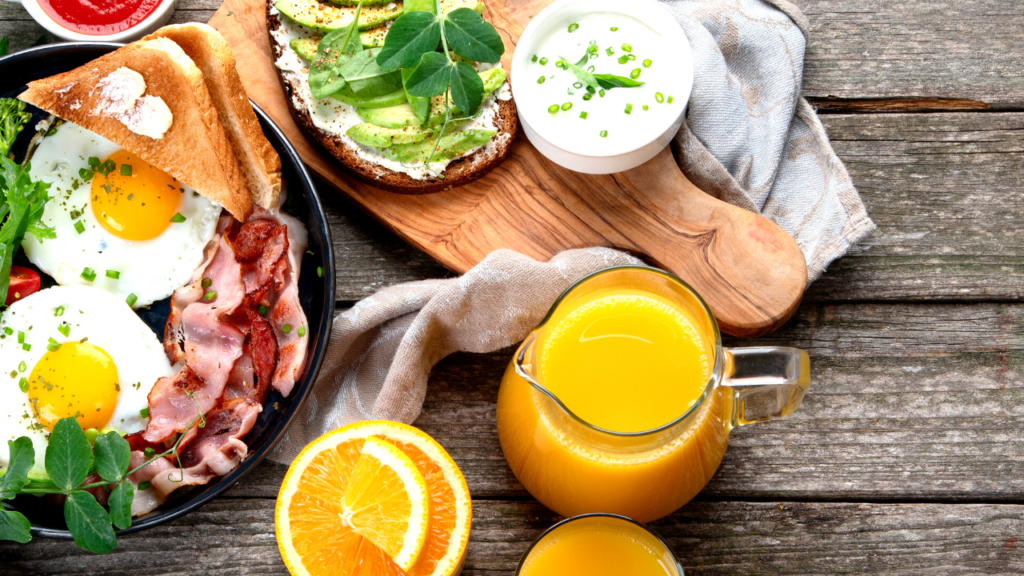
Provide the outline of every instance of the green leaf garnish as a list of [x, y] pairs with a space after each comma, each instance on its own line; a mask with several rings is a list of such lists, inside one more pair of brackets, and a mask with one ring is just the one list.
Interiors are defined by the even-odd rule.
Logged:
[[27, 474], [34, 464], [35, 456], [33, 444], [29, 438], [23, 436], [8, 442], [9, 450], [9, 461], [8, 466], [0, 483], [0, 500], [12, 499], [29, 481]]
[[389, 30], [383, 47], [377, 57], [377, 63], [385, 70], [396, 70], [400, 68], [413, 68], [420, 62], [423, 55], [429, 52], [435, 52], [441, 39], [441, 19], [429, 12], [423, 11], [411, 11], [404, 14], [396, 20]]
[[423, 55], [419, 65], [410, 76], [406, 84], [406, 88], [409, 94], [421, 97], [431, 97], [440, 95], [445, 93], [451, 80], [451, 72], [454, 66], [443, 54], [435, 52], [429, 52]]
[[470, 8], [459, 8], [447, 14], [444, 18], [444, 29], [446, 38], [451, 50], [460, 56], [472, 61], [492, 63], [498, 63], [505, 50], [504, 44], [500, 36], [494, 27], [483, 19], [479, 13]]
[[333, 31], [322, 38], [318, 44], [316, 57], [310, 67], [308, 80], [312, 95], [316, 98], [326, 98], [344, 88], [347, 82], [341, 72], [341, 67], [352, 57], [364, 49], [358, 33], [358, 23], [363, 1], [360, 0], [352, 21], [349, 26]]
[[[0, 103], [0, 156], [6, 157], [25, 124], [31, 120], [31, 113], [25, 111], [26, 102], [11, 98], [1, 98]], [[6, 42], [7, 36], [2, 40]]]
[[130, 462], [131, 449], [127, 441], [116, 432], [110, 431], [97, 437], [95, 441], [95, 470], [105, 480], [112, 482], [120, 481], [127, 470]]
[[626, 77], [608, 74], [595, 74], [594, 76], [600, 85], [600, 87], [605, 89], [620, 88], [626, 88], [639, 87], [645, 85], [645, 82], [642, 82]]
[[[560, 56], [561, 59], [565, 64], [568, 70], [572, 71], [577, 78], [587, 86], [591, 86], [595, 88], [599, 87], [599, 82], [596, 76], [581, 67], [580, 65], [569, 63], [567, 59]], [[585, 62], [587, 58], [585, 54], [583, 62]]]
[[117, 543], [110, 516], [108, 514], [91, 493], [84, 491], [74, 491], [68, 495], [64, 505], [64, 514], [67, 525], [75, 543], [83, 549], [99, 554], [109, 553], [116, 547]]
[[482, 102], [484, 86], [481, 78], [474, 68], [465, 62], [457, 62], [451, 75], [451, 97], [456, 107], [470, 115], [474, 114]]
[[54, 425], [45, 454], [45, 465], [46, 471], [56, 486], [66, 493], [70, 492], [83, 483], [93, 465], [93, 452], [82, 429], [75, 418], [62, 418]]
[[26, 543], [31, 540], [30, 523], [24, 515], [18, 512], [13, 511], [9, 511], [0, 507], [0, 540], [5, 540], [14, 541], [20, 543]]
[[108, 501], [109, 515], [112, 522], [116, 527], [123, 530], [129, 528], [132, 522], [131, 515], [131, 508], [134, 497], [134, 486], [127, 480], [120, 481], [109, 496]]

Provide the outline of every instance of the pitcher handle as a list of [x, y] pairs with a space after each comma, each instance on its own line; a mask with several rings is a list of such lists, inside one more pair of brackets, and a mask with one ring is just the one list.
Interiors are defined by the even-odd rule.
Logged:
[[758, 422], [763, 422], [788, 416], [798, 408], [810, 384], [810, 374], [809, 357], [804, 350], [786, 347], [752, 347], [725, 350], [726, 360], [725, 377], [722, 384], [732, 390], [732, 426], [743, 426]]

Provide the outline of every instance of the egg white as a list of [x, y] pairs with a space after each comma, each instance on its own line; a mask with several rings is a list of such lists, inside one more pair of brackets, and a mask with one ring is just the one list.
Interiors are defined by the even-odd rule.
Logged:
[[[119, 389], [117, 405], [107, 426], [123, 434], [144, 430], [149, 421], [140, 411], [148, 408], [147, 395], [157, 380], [174, 372], [156, 335], [125, 303], [120, 297], [95, 287], [81, 286], [56, 286], [31, 295], [14, 303], [4, 312], [0, 324], [0, 466], [7, 466], [9, 459], [8, 441], [25, 435], [31, 439], [35, 449], [35, 469], [43, 471], [48, 432], [40, 426], [33, 415], [27, 393], [20, 391], [19, 378], [27, 378], [46, 350], [50, 337], [60, 343], [87, 341], [105, 351], [113, 360], [117, 368]], [[19, 330], [25, 333], [25, 341], [32, 348], [27, 352], [17, 340]], [[63, 322], [67, 322], [71, 328], [68, 336], [64, 336], [57, 328]], [[55, 316], [55, 310], [61, 306], [65, 307], [61, 316]], [[10, 328], [13, 334], [7, 335], [4, 328]], [[19, 370], [23, 361], [26, 370]]]
[[[42, 141], [32, 157], [30, 175], [33, 180], [51, 183], [50, 197], [41, 220], [55, 229], [57, 238], [41, 241], [28, 233], [22, 245], [30, 261], [62, 285], [84, 284], [97, 287], [120, 296], [123, 302], [131, 293], [137, 297], [134, 307], [146, 306], [169, 296], [178, 288], [190, 282], [194, 271], [202, 261], [204, 249], [214, 235], [221, 207], [185, 186], [178, 212], [186, 218], [185, 222], [171, 224], [159, 237], [143, 241], [126, 240], [112, 234], [97, 221], [89, 204], [91, 184], [80, 179], [78, 170], [88, 167], [88, 158], [93, 157], [103, 160], [121, 147], [72, 123], [64, 123]], [[87, 266], [96, 272], [96, 278], [90, 282], [80, 276]], [[117, 270], [121, 275], [116, 279], [106, 278], [106, 270]], [[86, 229], [80, 234], [75, 228], [75, 222], [82, 222]]]

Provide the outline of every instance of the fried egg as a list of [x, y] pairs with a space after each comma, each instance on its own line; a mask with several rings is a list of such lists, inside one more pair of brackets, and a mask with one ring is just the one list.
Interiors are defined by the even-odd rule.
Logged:
[[193, 272], [202, 261], [205, 247], [214, 235], [221, 208], [162, 171], [100, 136], [71, 123], [64, 123], [42, 141], [31, 160], [30, 178], [51, 183], [50, 197], [41, 220], [55, 229], [57, 238], [41, 241], [30, 234], [26, 234], [23, 246], [30, 261], [63, 285], [91, 285], [115, 294], [134, 307], [146, 306], [171, 295], [174, 290], [190, 282]]
[[4, 312], [0, 326], [0, 466], [6, 466], [9, 460], [8, 441], [24, 435], [32, 440], [36, 452], [35, 469], [44, 470], [44, 457], [48, 435], [55, 423], [62, 418], [74, 417], [84, 429], [111, 429], [123, 434], [139, 432], [148, 424], [148, 393], [158, 379], [175, 373], [156, 335], [118, 296], [95, 287], [83, 286], [55, 286], [15, 302]]

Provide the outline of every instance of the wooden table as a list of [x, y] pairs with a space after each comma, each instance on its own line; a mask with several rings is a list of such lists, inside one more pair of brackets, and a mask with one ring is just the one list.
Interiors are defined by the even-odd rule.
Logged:
[[[944, 2], [873, 0], [796, 0], [812, 23], [804, 85], [879, 230], [813, 285], [797, 315], [783, 329], [757, 343], [800, 346], [812, 354], [813, 385], [799, 413], [787, 420], [738, 430], [718, 475], [696, 501], [653, 526], [667, 538], [689, 574], [1021, 574], [1024, 568], [1024, 9], [1018, 0]], [[285, 574], [273, 533], [273, 501], [286, 468], [267, 462], [225, 496], [175, 523], [122, 539], [112, 555], [93, 556], [64, 541], [38, 539], [26, 546], [0, 544], [0, 572], [23, 574]], [[474, 523], [465, 574], [510, 575], [528, 543], [558, 518], [525, 493], [506, 466], [496, 437], [494, 400], [510, 350], [488, 355], [458, 354], [439, 364], [432, 377], [423, 415], [416, 423], [446, 446], [466, 474], [474, 499]], [[336, 244], [339, 310], [391, 283], [447, 275], [446, 271], [340, 199], [326, 196]], [[16, 4], [0, 3], [0, 35], [11, 35], [13, 50], [33, 44], [44, 32]], [[181, 0], [173, 21], [206, 21], [217, 7], [217, 0]]]

